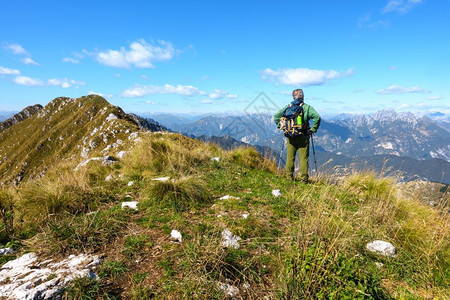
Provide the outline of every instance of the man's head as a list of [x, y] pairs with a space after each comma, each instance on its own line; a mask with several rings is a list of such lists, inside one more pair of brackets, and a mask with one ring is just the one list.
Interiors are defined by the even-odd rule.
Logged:
[[295, 100], [299, 100], [303, 101], [304, 100], [304, 96], [303, 91], [302, 89], [295, 89], [292, 93], [293, 99]]

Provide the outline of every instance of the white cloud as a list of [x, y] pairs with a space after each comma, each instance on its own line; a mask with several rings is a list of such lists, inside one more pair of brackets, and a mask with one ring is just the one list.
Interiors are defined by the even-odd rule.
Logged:
[[425, 100], [441, 100], [444, 98], [441, 96], [432, 96], [425, 98]]
[[405, 0], [407, 1], [401, 0], [391, 0], [389, 1], [388, 1], [382, 12], [385, 13], [393, 12], [397, 12], [401, 14], [404, 14], [408, 12], [418, 4], [419, 4], [424, 0]]
[[42, 80], [29, 77], [25, 76], [17, 76], [14, 80], [14, 82], [21, 85], [30, 86], [40, 86], [44, 85], [44, 82]]
[[110, 49], [103, 52], [96, 53], [96, 60], [100, 63], [109, 66], [123, 68], [129, 68], [133, 66], [140, 68], [154, 68], [153, 62], [158, 61], [167, 61], [173, 58], [176, 52], [173, 46], [170, 42], [163, 41], [159, 41], [159, 46], [155, 46], [148, 43], [143, 39], [130, 44], [130, 48], [128, 51], [123, 47], [118, 50], [112, 50]]
[[0, 66], [0, 75], [19, 75], [20, 73], [20, 71], [15, 69], [11, 69]]
[[354, 69], [352, 68], [344, 72], [340, 72], [333, 70], [316, 70], [305, 68], [289, 69], [291, 68], [283, 69], [279, 69], [275, 71], [267, 67], [262, 73], [262, 77], [264, 80], [275, 81], [280, 84], [302, 86], [304, 87], [318, 85], [322, 85], [328, 81], [339, 78], [351, 76], [354, 72]]
[[358, 19], [357, 25], [359, 28], [363, 28], [366, 27], [371, 29], [375, 29], [380, 28], [387, 27], [389, 26], [389, 22], [384, 20], [372, 20], [372, 15], [369, 13], [366, 14]]
[[211, 93], [209, 94], [209, 98], [212, 99], [217, 100], [226, 98], [231, 99], [235, 99], [239, 96], [235, 94], [230, 94], [225, 91], [220, 90], [216, 89]]
[[6, 49], [10, 51], [14, 54], [21, 54], [28, 55], [27, 51], [19, 44], [15, 43], [13, 44], [7, 44], [3, 47]]
[[198, 88], [188, 85], [179, 85], [175, 86], [168, 84], [163, 85], [165, 86], [157, 86], [153, 85], [147, 86], [137, 86], [133, 88], [124, 91], [121, 96], [124, 97], [142, 97], [146, 95], [159, 94], [175, 94], [185, 96], [207, 95], [207, 93], [198, 89]]
[[199, 103], [204, 104], [212, 104], [213, 102], [214, 101], [210, 99], [207, 99], [203, 100]]
[[414, 93], [429, 93], [430, 91], [416, 86], [412, 87], [404, 87], [397, 85], [392, 85], [385, 89], [380, 89], [376, 92], [379, 94], [395, 94]]
[[87, 83], [80, 81], [70, 80], [66, 78], [62, 79], [56, 79], [55, 78], [47, 80], [47, 85], [54, 86], [59, 86], [63, 88], [70, 88], [74, 85], [77, 89], [77, 86], [81, 85], [85, 85]]
[[145, 101], [146, 104], [152, 105], [156, 105], [158, 103], [151, 101]]
[[81, 61], [78, 60], [70, 57], [65, 57], [64, 59], [63, 57], [63, 62], [77, 64]]
[[27, 58], [22, 59], [22, 62], [27, 65], [31, 64], [34, 65], [39, 66], [40, 64], [36, 62], [32, 59], [29, 57], [25, 57]]
[[88, 94], [91, 95], [96, 95], [100, 96], [104, 98], [110, 98], [114, 95], [108, 94], [100, 93], [92, 91], [89, 91]]

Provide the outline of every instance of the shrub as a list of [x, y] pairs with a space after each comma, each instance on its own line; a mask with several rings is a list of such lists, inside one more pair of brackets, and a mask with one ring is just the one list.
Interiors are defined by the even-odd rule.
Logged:
[[207, 190], [204, 183], [194, 178], [190, 178], [188, 179], [178, 179], [167, 181], [160, 181], [156, 182], [150, 186], [148, 191], [150, 198], [148, 201], [155, 201], [173, 208], [177, 211], [183, 211], [189, 208], [196, 208], [204, 204], [212, 202], [212, 196]]
[[0, 218], [2, 223], [0, 225], [0, 244], [5, 243], [9, 241], [13, 235], [14, 231], [14, 212], [13, 197], [12, 193], [6, 190], [0, 190]]

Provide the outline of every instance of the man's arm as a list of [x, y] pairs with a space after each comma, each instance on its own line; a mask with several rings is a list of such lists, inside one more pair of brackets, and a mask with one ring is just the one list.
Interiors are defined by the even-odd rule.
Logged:
[[279, 122], [285, 110], [289, 105], [287, 105], [279, 111], [274, 115], [274, 121], [278, 128], [279, 125]]
[[313, 124], [310, 129], [313, 133], [317, 132], [318, 129], [320, 125], [321, 119], [320, 115], [318, 114], [312, 106], [309, 106], [308, 115], [309, 119], [311, 119], [313, 120]]

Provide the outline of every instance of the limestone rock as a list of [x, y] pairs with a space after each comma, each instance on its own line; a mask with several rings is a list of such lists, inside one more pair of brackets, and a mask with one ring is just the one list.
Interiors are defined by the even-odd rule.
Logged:
[[4, 248], [0, 249], [0, 255], [3, 255], [15, 253], [13, 252], [15, 251], [11, 248]]
[[235, 249], [239, 249], [240, 246], [238, 241], [242, 239], [239, 236], [235, 235], [227, 228], [222, 232], [222, 246], [227, 248], [230, 247]]
[[91, 270], [101, 262], [98, 257], [85, 254], [76, 255], [72, 255], [62, 261], [56, 262], [52, 260], [39, 261], [39, 257], [34, 253], [28, 253], [18, 258], [8, 262], [0, 268], [0, 295], [6, 299], [49, 299], [54, 297], [56, 293], [73, 280], [82, 277], [89, 277], [97, 279], [97, 275]]
[[122, 202], [121, 207], [124, 208], [130, 208], [136, 210], [138, 210], [137, 206], [138, 202], [136, 201], [130, 201], [126, 202]]
[[171, 233], [171, 239], [176, 242], [181, 243], [182, 241], [182, 235], [179, 231], [175, 230], [172, 230]]
[[281, 191], [279, 190], [272, 190], [272, 194], [274, 197], [278, 197], [282, 195]]
[[396, 248], [390, 243], [380, 240], [376, 240], [366, 245], [367, 250], [386, 256], [395, 257], [396, 253]]
[[236, 287], [227, 283], [219, 282], [217, 284], [218, 288], [224, 292], [227, 296], [232, 298], [235, 299], [239, 293], [239, 289]]
[[218, 199], [221, 200], [236, 199], [240, 199], [239, 197], [229, 196], [231, 195], [226, 195]]

